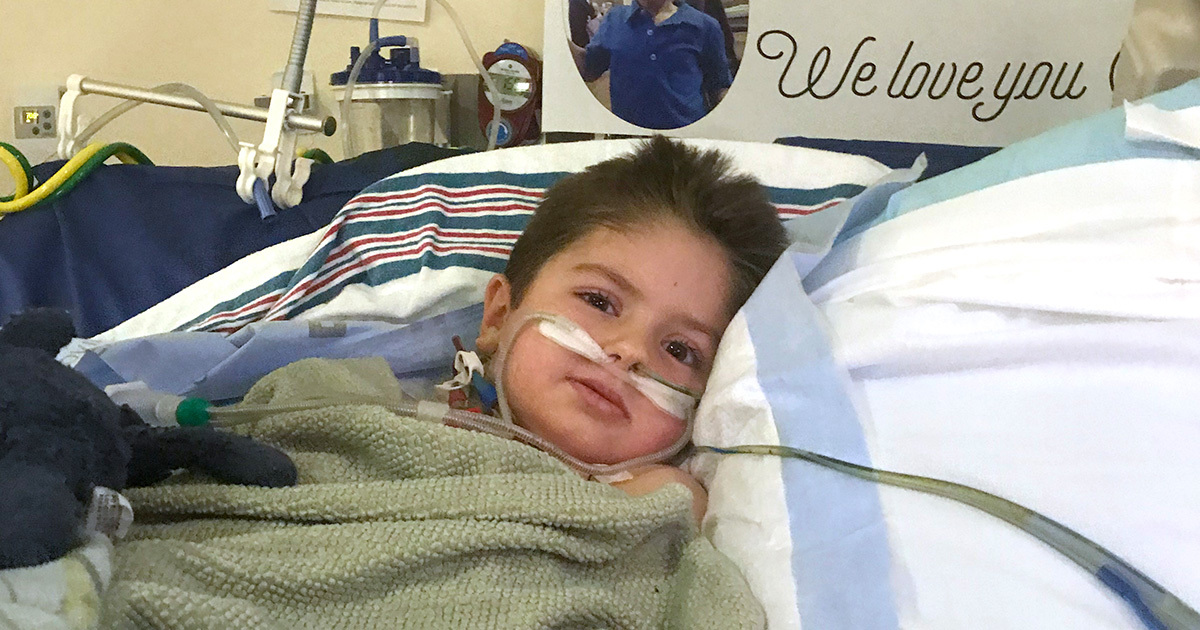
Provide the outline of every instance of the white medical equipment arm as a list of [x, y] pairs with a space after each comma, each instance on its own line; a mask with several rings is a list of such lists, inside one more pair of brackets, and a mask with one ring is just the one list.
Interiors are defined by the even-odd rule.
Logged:
[[275, 182], [271, 189], [271, 197], [275, 204], [284, 208], [295, 206], [302, 200], [302, 187], [309, 177], [312, 160], [295, 156], [297, 128], [289, 124], [289, 115], [298, 114], [301, 101], [300, 89], [303, 73], [303, 69], [315, 13], [317, 0], [301, 0], [297, 13], [297, 19], [288, 62], [281, 87], [273, 90], [269, 106], [262, 141], [256, 146], [251, 143], [241, 143], [238, 160], [239, 174], [236, 184], [237, 191], [242, 200], [254, 204], [254, 186], [257, 181], [268, 182], [271, 174], [275, 174]]
[[[68, 77], [61, 101], [58, 117], [59, 129], [57, 154], [60, 159], [68, 159], [79, 152], [82, 140], [79, 136], [82, 130], [75, 114], [75, 105], [78, 97], [87, 94], [99, 95], [196, 111], [208, 111], [208, 103], [212, 104], [220, 115], [265, 123], [269, 111], [261, 108], [220, 101], [202, 102], [188, 95], [159, 91], [97, 80], [83, 75], [76, 74]], [[336, 127], [333, 117], [321, 118], [291, 113], [287, 118], [287, 123], [294, 128], [331, 135]]]
[[261, 180], [265, 183], [272, 173], [277, 178], [271, 192], [272, 199], [281, 207], [292, 207], [302, 199], [302, 186], [307, 180], [312, 161], [295, 157], [296, 135], [300, 130], [318, 132], [330, 137], [336, 131], [336, 120], [330, 116], [322, 118], [300, 114], [300, 84], [317, 0], [302, 0], [288, 63], [282, 87], [273, 91], [268, 109], [192, 97], [193, 92], [178, 94], [100, 81], [80, 75], [72, 75], [67, 79], [66, 90], [60, 101], [58, 120], [58, 158], [68, 159], [78, 152], [81, 132], [75, 110], [75, 102], [82, 94], [94, 94], [197, 111], [208, 111], [216, 120], [223, 116], [257, 121], [266, 123], [262, 140], [257, 146], [241, 141], [238, 160], [240, 171], [236, 186], [239, 196], [248, 203], [255, 203], [253, 189], [256, 181]]

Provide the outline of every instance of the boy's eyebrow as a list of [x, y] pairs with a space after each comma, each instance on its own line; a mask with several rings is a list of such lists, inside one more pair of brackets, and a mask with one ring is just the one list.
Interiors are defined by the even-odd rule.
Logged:
[[604, 276], [614, 283], [623, 291], [629, 293], [634, 297], [639, 299], [644, 297], [642, 292], [627, 279], [622, 275], [604, 264], [583, 262], [576, 265], [574, 270], [581, 271], [589, 271], [598, 273]]
[[[583, 262], [575, 265], [574, 270], [579, 271], [591, 271], [604, 276], [618, 286], [621, 290], [630, 294], [635, 298], [640, 300], [644, 294], [620, 273], [603, 264]], [[710, 343], [715, 342], [719, 337], [718, 333], [711, 327], [689, 315], [682, 313], [681, 318], [686, 326], [708, 337]]]

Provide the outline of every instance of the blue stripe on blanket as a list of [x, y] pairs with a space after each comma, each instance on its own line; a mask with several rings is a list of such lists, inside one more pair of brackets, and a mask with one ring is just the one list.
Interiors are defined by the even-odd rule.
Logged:
[[[890, 558], [886, 530], [876, 486], [799, 460], [786, 460], [782, 469], [793, 543], [792, 565], [796, 583], [798, 611], [805, 627], [826, 630], [896, 630], [899, 617], [890, 581]], [[850, 379], [836, 364], [815, 307], [803, 291], [797, 265], [803, 262], [786, 253], [775, 265], [743, 309], [756, 357], [758, 382], [771, 407], [781, 443], [869, 466], [870, 459], [862, 428], [847, 390]]]
[[419, 185], [445, 183], [446, 188], [459, 189], [476, 187], [488, 188], [501, 186], [543, 190], [568, 173], [562, 172], [518, 173], [500, 172], [489, 172], [405, 174], [401, 174], [381, 180], [363, 190], [359, 196], [381, 193], [412, 190]]

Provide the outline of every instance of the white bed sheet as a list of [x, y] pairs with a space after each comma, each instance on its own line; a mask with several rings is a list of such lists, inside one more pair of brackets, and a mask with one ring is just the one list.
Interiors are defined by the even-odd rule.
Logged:
[[[873, 466], [947, 479], [989, 490], [1057, 519], [1117, 553], [1194, 607], [1200, 606], [1200, 347], [1200, 160], [1126, 160], [1049, 172], [996, 186], [897, 217], [843, 244], [808, 278], [813, 300], [829, 321], [835, 355], [852, 375]], [[901, 490], [879, 490], [888, 533], [899, 622], [903, 628], [1143, 628], [1141, 622], [1097, 580], [1033, 538], [989, 516], [954, 503]]]

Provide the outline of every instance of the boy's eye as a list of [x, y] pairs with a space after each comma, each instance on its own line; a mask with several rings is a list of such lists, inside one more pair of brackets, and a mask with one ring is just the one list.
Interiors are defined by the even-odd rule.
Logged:
[[615, 314], [615, 307], [612, 301], [608, 297], [601, 293], [592, 291], [586, 291], [579, 294], [580, 299], [587, 303], [594, 308], [603, 312], [610, 314]]
[[671, 357], [683, 364], [692, 367], [699, 365], [699, 355], [697, 351], [687, 344], [676, 340], [667, 342], [664, 348]]

